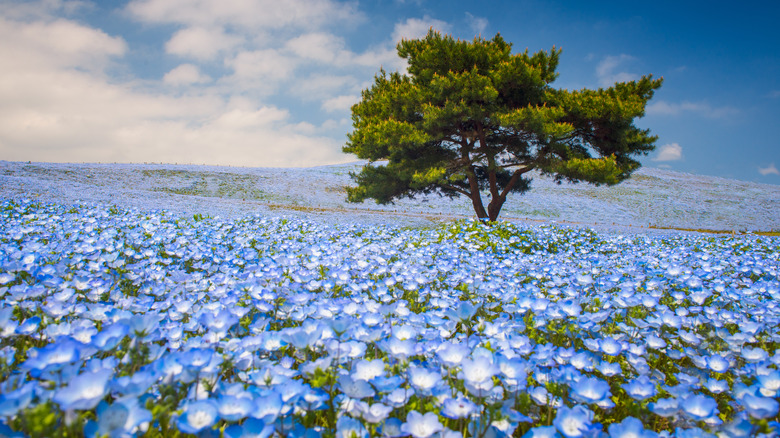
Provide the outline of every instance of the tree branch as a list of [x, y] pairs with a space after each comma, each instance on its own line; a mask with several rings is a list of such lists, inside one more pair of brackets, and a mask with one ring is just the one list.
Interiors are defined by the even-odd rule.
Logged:
[[528, 172], [535, 167], [531, 165], [522, 169], [517, 169], [513, 174], [510, 180], [505, 187], [500, 195], [502, 199], [508, 194], [511, 189], [517, 182], [523, 174]]
[[470, 198], [471, 198], [471, 193], [455, 186], [449, 185], [444, 185], [444, 184], [440, 186], [446, 189], [451, 190], [464, 195]]

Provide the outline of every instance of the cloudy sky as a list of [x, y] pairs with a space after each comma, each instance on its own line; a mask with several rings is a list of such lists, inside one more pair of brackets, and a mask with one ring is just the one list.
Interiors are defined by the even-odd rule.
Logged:
[[350, 108], [381, 66], [388, 70], [404, 69], [394, 49], [399, 39], [423, 36], [430, 27], [466, 40], [478, 35], [490, 38], [499, 32], [518, 51], [563, 48], [556, 87], [573, 89], [598, 87], [651, 74], [666, 80], [637, 124], [659, 136], [657, 150], [643, 159], [643, 165], [780, 185], [780, 143], [776, 132], [780, 118], [780, 55], [776, 27], [780, 19], [780, 6], [766, 7], [770, 2], [711, 2], [703, 9], [700, 2], [659, 1], [634, 7], [631, 2], [369, 0], [365, 1], [314, 0], [235, 0], [0, 1], [0, 159], [14, 161], [91, 162], [160, 162], [272, 167], [307, 166], [355, 161], [340, 151], [351, 126]]

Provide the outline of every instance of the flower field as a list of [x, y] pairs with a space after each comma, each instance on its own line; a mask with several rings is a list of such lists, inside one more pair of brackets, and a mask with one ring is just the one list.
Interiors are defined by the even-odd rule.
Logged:
[[586, 229], [458, 221], [421, 229], [374, 225], [326, 225], [306, 220], [250, 216], [226, 219], [126, 209], [99, 204], [69, 206], [5, 199], [0, 210], [0, 436], [56, 436], [393, 437], [531, 437], [778, 436], [780, 383], [780, 238], [739, 235], [599, 233]]

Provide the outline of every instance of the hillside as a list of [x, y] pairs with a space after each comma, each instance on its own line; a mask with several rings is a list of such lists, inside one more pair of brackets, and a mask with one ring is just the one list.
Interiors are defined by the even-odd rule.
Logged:
[[[257, 213], [276, 216], [307, 216], [330, 222], [391, 223], [413, 226], [424, 226], [440, 220], [473, 217], [469, 200], [464, 197], [452, 200], [435, 196], [400, 201], [393, 205], [381, 206], [374, 203], [350, 204], [345, 201], [344, 187], [351, 184], [349, 172], [360, 168], [357, 163], [309, 168], [247, 168], [187, 165], [25, 163], [0, 161], [0, 196], [64, 203], [88, 202], [112, 203], [143, 210], [164, 209], [187, 215], [198, 214], [225, 217], [234, 217]], [[519, 222], [523, 220], [580, 224], [602, 228], [625, 228], [668, 227], [693, 229], [766, 231], [780, 229], [780, 187], [648, 168], [643, 168], [622, 184], [612, 187], [596, 187], [585, 184], [556, 184], [550, 179], [535, 174], [531, 191], [523, 195], [510, 196], [500, 218]]]

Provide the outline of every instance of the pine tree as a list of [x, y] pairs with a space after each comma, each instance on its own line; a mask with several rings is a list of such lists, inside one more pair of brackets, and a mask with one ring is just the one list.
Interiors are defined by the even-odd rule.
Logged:
[[[625, 179], [641, 165], [633, 157], [653, 151], [656, 137], [634, 125], [634, 119], [644, 115], [645, 105], [663, 81], [648, 75], [636, 81], [617, 83], [607, 89], [570, 91], [551, 87], [562, 50], [555, 48], [530, 55], [527, 51], [513, 55], [511, 45], [498, 34], [491, 40], [461, 41], [431, 30], [425, 38], [399, 42], [398, 55], [408, 61], [407, 74], [379, 71], [372, 87], [363, 91], [361, 101], [352, 107], [353, 129], [343, 150], [369, 162], [353, 178], [357, 185], [348, 189], [348, 201], [359, 203], [370, 197], [383, 205], [401, 197], [432, 193], [454, 197], [462, 194], [470, 198], [477, 217], [496, 221], [509, 193], [528, 191], [531, 181], [526, 174], [535, 169], [558, 180], [613, 185]], [[489, 194], [487, 209], [482, 199], [482, 191]]]

